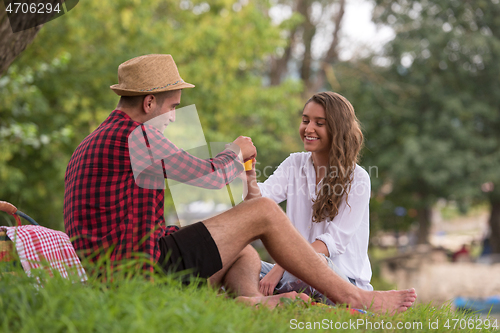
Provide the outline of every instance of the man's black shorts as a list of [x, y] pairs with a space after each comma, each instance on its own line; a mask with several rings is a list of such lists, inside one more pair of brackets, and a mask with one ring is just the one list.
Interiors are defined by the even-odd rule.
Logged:
[[159, 246], [161, 253], [159, 263], [166, 273], [170, 273], [183, 271], [187, 271], [190, 276], [196, 276], [202, 278], [208, 278], [222, 268], [222, 263], [219, 251], [211, 235], [205, 225], [201, 221], [182, 228], [178, 231], [159, 239]]

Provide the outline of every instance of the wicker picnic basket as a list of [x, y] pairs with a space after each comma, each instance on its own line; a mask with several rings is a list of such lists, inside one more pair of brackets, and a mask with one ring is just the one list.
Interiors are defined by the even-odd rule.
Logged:
[[[16, 261], [15, 250], [12, 242], [9, 238], [4, 230], [0, 230], [0, 262], [12, 263]], [[30, 217], [24, 213], [18, 210], [15, 206], [10, 203], [4, 201], [0, 201], [0, 211], [6, 212], [14, 217], [18, 226], [22, 225], [20, 217], [22, 217], [32, 224], [34, 225], [38, 225], [38, 223]]]

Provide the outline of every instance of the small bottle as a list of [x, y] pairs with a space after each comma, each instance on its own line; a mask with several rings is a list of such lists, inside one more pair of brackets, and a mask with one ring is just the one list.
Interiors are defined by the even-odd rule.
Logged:
[[252, 170], [252, 166], [254, 159], [251, 159], [245, 162], [244, 163], [244, 167], [245, 171], [249, 171]]

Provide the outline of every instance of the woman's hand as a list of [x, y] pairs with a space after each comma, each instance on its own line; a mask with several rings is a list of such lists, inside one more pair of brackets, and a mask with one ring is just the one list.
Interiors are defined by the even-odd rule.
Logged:
[[283, 268], [276, 264], [264, 278], [260, 280], [259, 285], [259, 289], [261, 293], [265, 296], [269, 296], [273, 295], [274, 291], [274, 289], [277, 285], [282, 277], [285, 270]]
[[256, 165], [256, 161], [254, 158], [252, 164], [252, 169], [240, 174], [244, 176], [242, 178], [244, 187], [243, 192], [244, 200], [248, 200], [262, 196], [259, 188], [257, 184], [255, 165]]

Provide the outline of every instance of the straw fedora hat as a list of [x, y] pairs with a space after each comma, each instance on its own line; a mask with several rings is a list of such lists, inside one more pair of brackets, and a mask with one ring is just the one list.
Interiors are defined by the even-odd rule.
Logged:
[[171, 55], [165, 54], [150, 54], [131, 59], [121, 64], [118, 68], [118, 79], [119, 83], [109, 87], [118, 95], [123, 96], [136, 96], [152, 94], [167, 91], [194, 87], [194, 85], [185, 82], [180, 76], [176, 65]]

